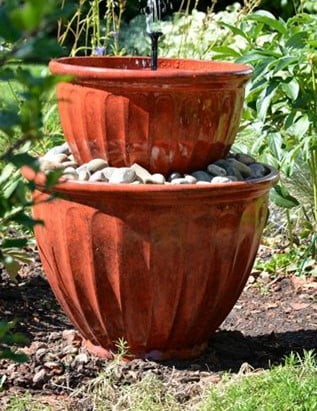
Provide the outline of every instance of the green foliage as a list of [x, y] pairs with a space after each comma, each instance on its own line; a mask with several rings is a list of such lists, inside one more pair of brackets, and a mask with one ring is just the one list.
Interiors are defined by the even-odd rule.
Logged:
[[275, 410], [286, 411], [291, 410], [298, 411], [311, 410], [309, 411], [317, 410], [317, 366], [316, 357], [313, 352], [305, 352], [304, 360], [292, 353], [287, 360], [284, 366], [278, 366], [269, 371], [263, 371], [233, 379], [221, 386], [212, 389], [206, 402], [200, 409], [203, 411], [215, 410], [240, 411], [248, 411], [259, 410], [268, 411]]
[[272, 257], [266, 260], [260, 258], [256, 260], [255, 265], [255, 269], [272, 274], [277, 275], [281, 273], [293, 273], [299, 276], [304, 274], [313, 277], [317, 277], [317, 272], [316, 263], [315, 259], [311, 258], [311, 250], [307, 247], [302, 246], [300, 247], [294, 247], [288, 251], [282, 252], [274, 253]]
[[[230, 47], [231, 39], [226, 41], [221, 51], [214, 49], [218, 54], [217, 58], [235, 59], [237, 62], [251, 64], [254, 68], [254, 75], [247, 89], [246, 102], [246, 109], [244, 113], [241, 133], [242, 139], [253, 140], [254, 144], [249, 148], [253, 154], [260, 155], [262, 160], [280, 169], [282, 173], [282, 184], [276, 187], [272, 194], [272, 199], [281, 207], [287, 208], [307, 206], [308, 210], [305, 214], [306, 223], [309, 223], [313, 239], [317, 229], [317, 113], [317, 16], [303, 13], [297, 15], [285, 22], [264, 11], [258, 11], [242, 20], [237, 28], [231, 28], [234, 35], [239, 35], [244, 40], [235, 51], [241, 55], [237, 58], [226, 52], [225, 47]], [[301, 194], [304, 185], [309, 194], [304, 205]], [[299, 169], [305, 170], [306, 177], [300, 180], [298, 176], [303, 173]], [[312, 255], [316, 256], [316, 248]]]
[[47, 30], [60, 14], [60, 10], [56, 13], [54, 1], [42, 2], [31, 0], [22, 2], [11, 0], [0, 7], [0, 22], [6, 22], [0, 25], [0, 41], [3, 45], [0, 54], [0, 85], [6, 85], [12, 92], [14, 98], [4, 98], [0, 103], [0, 139], [2, 152], [0, 154], [0, 261], [12, 278], [17, 274], [20, 264], [28, 261], [28, 257], [21, 249], [26, 243], [26, 238], [15, 239], [11, 238], [9, 232], [19, 224], [27, 228], [32, 228], [38, 222], [33, 220], [26, 212], [31, 203], [30, 192], [35, 188], [32, 183], [23, 181], [18, 170], [21, 166], [27, 165], [38, 171], [37, 161], [29, 154], [31, 143], [43, 139], [43, 108], [50, 92], [59, 80], [45, 72], [37, 72], [24, 65], [36, 55], [36, 59], [51, 58], [56, 52], [58, 56], [61, 50], [60, 46], [46, 35]]
[[[17, 362], [24, 362], [28, 360], [27, 356], [25, 354], [14, 351], [10, 348], [13, 345], [24, 346], [28, 343], [28, 339], [24, 336], [17, 332], [12, 332], [16, 324], [13, 322], [7, 323], [9, 322], [0, 321], [0, 359], [6, 359], [13, 360]], [[1, 381], [0, 383], [0, 390], [1, 388]]]
[[[27, 243], [27, 236], [16, 236], [16, 227], [21, 226], [25, 229], [31, 229], [40, 222], [33, 219], [28, 215], [27, 211], [32, 202], [30, 194], [34, 189], [34, 184], [21, 179], [19, 171], [20, 167], [27, 165], [37, 171], [38, 165], [36, 159], [29, 154], [31, 143], [40, 140], [43, 136], [43, 108], [49, 92], [56, 84], [59, 79], [44, 73], [37, 75], [24, 64], [35, 59], [45, 61], [55, 55], [60, 55], [62, 50], [56, 41], [47, 36], [47, 31], [61, 14], [60, 10], [56, 10], [56, 3], [52, 0], [44, 2], [37, 0], [10, 0], [0, 4], [0, 85], [6, 84], [12, 91], [12, 83], [16, 85], [13, 99], [3, 98], [0, 103], [0, 141], [1, 145], [0, 160], [0, 263], [12, 278], [16, 276], [21, 264], [30, 261], [23, 249]], [[10, 347], [14, 344], [25, 343], [25, 338], [11, 331], [14, 324], [0, 322], [0, 358], [6, 358], [18, 361], [25, 360], [25, 356], [13, 352]]]

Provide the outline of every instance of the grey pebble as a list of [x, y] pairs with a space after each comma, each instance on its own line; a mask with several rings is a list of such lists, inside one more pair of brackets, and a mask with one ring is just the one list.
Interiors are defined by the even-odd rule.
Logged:
[[36, 384], [43, 381], [47, 378], [47, 373], [45, 369], [42, 369], [39, 371], [34, 375], [32, 380], [34, 384]]
[[233, 175], [229, 176], [231, 175], [227, 176], [228, 179], [231, 179], [229, 180], [233, 182], [240, 181], [242, 180], [237, 180], [239, 179], [235, 176], [231, 176]]
[[87, 169], [90, 173], [93, 173], [104, 168], [108, 166], [108, 164], [104, 159], [100, 158], [96, 158], [96, 159], [91, 160], [86, 164], [85, 165]]
[[239, 153], [235, 156], [238, 161], [247, 165], [249, 165], [255, 163], [255, 159], [251, 156], [247, 154], [241, 153]]
[[245, 164], [233, 158], [229, 159], [228, 160], [229, 164], [240, 172], [242, 176], [246, 178], [251, 176], [251, 169]]
[[245, 180], [244, 179], [240, 171], [234, 166], [229, 166], [227, 169], [227, 174], [230, 176], [232, 176], [237, 177], [235, 178], [239, 181]]
[[227, 174], [226, 170], [223, 168], [215, 164], [209, 164], [207, 167], [208, 172], [212, 175], [215, 176], [226, 176]]
[[70, 149], [68, 143], [64, 142], [66, 143], [61, 144], [63, 145], [56, 146], [49, 150], [45, 155], [46, 158], [46, 156], [48, 157], [60, 154], [64, 154], [68, 155], [71, 154]]
[[230, 159], [220, 159], [216, 161], [213, 164], [217, 166], [225, 169], [225, 170], [229, 167], [229, 163], [228, 160]]
[[239, 169], [238, 170], [237, 162], [236, 160], [232, 158], [229, 158], [224, 160], [224, 159], [217, 160], [214, 164], [226, 170], [227, 175], [234, 176], [239, 180], [242, 181], [243, 179], [243, 177]]
[[195, 184], [200, 185], [210, 185], [211, 183], [212, 182], [204, 181], [197, 181], [197, 183]]
[[109, 180], [109, 183], [114, 184], [125, 184], [132, 183], [137, 177], [135, 171], [130, 168], [124, 167], [114, 170]]
[[168, 182], [170, 182], [175, 179], [180, 178], [184, 177], [183, 176], [181, 173], [177, 172], [174, 172], [170, 174], [168, 178]]
[[254, 178], [260, 178], [266, 175], [267, 173], [267, 168], [263, 165], [259, 163], [252, 163], [254, 164], [250, 164], [251, 173], [251, 177]]
[[191, 175], [196, 178], [197, 182], [203, 181], [208, 182], [210, 183], [212, 176], [208, 173], [204, 171], [200, 170], [198, 171], [194, 171]]

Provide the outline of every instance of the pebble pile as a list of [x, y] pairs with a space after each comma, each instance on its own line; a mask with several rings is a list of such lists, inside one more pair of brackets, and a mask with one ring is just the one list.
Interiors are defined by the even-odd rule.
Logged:
[[256, 162], [254, 158], [246, 154], [240, 153], [237, 154], [231, 153], [224, 159], [218, 160], [208, 165], [206, 169], [194, 171], [189, 174], [182, 174], [174, 171], [168, 177], [158, 173], [152, 174], [140, 165], [136, 163], [129, 167], [111, 167], [103, 158], [97, 158], [79, 166], [71, 152], [67, 143], [51, 148], [44, 156], [39, 158], [40, 168], [43, 172], [47, 173], [54, 170], [61, 170], [63, 179], [68, 180], [95, 182], [101, 182], [113, 184], [206, 184], [227, 183], [239, 181], [246, 181], [263, 177], [269, 173], [269, 169], [264, 164]]

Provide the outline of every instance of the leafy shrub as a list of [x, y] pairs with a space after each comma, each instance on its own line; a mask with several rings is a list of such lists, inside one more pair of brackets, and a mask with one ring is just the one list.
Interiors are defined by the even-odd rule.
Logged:
[[[27, 242], [26, 236], [16, 237], [16, 227], [21, 226], [28, 229], [40, 222], [33, 220], [25, 211], [31, 204], [30, 192], [34, 189], [34, 183], [22, 181], [18, 169], [25, 164], [38, 170], [37, 160], [28, 153], [31, 143], [43, 138], [43, 107], [47, 98], [47, 94], [59, 79], [47, 74], [37, 75], [21, 63], [45, 61], [55, 55], [60, 55], [62, 50], [55, 40], [47, 36], [46, 32], [55, 24], [57, 18], [62, 15], [56, 9], [55, 0], [40, 1], [30, 0], [10, 0], [0, 4], [0, 86], [9, 85], [14, 81], [18, 90], [15, 95], [16, 99], [3, 99], [0, 104], [0, 142], [2, 151], [0, 155], [0, 266], [5, 267], [10, 276], [14, 278], [21, 264], [26, 261], [27, 257], [23, 249]], [[25, 339], [18, 334], [12, 332], [13, 324], [1, 321], [0, 326], [0, 358], [7, 358], [24, 361], [25, 357], [14, 353], [10, 348], [11, 344], [25, 343]]]
[[282, 173], [282, 185], [277, 186], [271, 195], [278, 205], [288, 209], [298, 206], [303, 212], [304, 219], [301, 223], [303, 236], [309, 236], [311, 243], [310, 248], [312, 255], [316, 257], [317, 239], [317, 101], [317, 85], [316, 81], [317, 71], [317, 16], [303, 13], [297, 15], [286, 22], [262, 10], [244, 18], [237, 27], [231, 27], [233, 34], [244, 40], [233, 49], [229, 38], [221, 49], [214, 49], [218, 54], [219, 59], [233, 59], [238, 62], [251, 64], [254, 68], [254, 75], [247, 89], [246, 104], [240, 136], [247, 142], [254, 141], [254, 144], [247, 144], [250, 151], [261, 156], [262, 160], [280, 169]]

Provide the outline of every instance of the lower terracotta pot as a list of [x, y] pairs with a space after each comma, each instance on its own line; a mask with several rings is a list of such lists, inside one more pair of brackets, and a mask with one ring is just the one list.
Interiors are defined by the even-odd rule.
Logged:
[[[35, 193], [34, 216], [45, 221], [45, 226], [36, 226], [36, 236], [42, 262], [49, 282], [58, 300], [70, 319], [87, 341], [88, 348], [99, 355], [110, 356], [116, 349], [115, 343], [121, 338], [125, 339], [133, 356], [156, 359], [183, 358], [198, 356], [204, 348], [208, 339], [223, 321], [236, 302], [246, 282], [254, 261], [261, 235], [267, 216], [268, 191], [277, 180], [277, 173], [272, 169], [270, 174], [264, 178], [248, 182], [212, 185], [164, 185], [115, 186], [101, 183], [73, 182], [59, 184], [53, 189], [64, 196], [47, 202], [49, 195], [42, 187], [43, 175], [35, 178], [39, 188]], [[32, 173], [28, 171], [24, 173], [29, 179], [33, 179]]]

